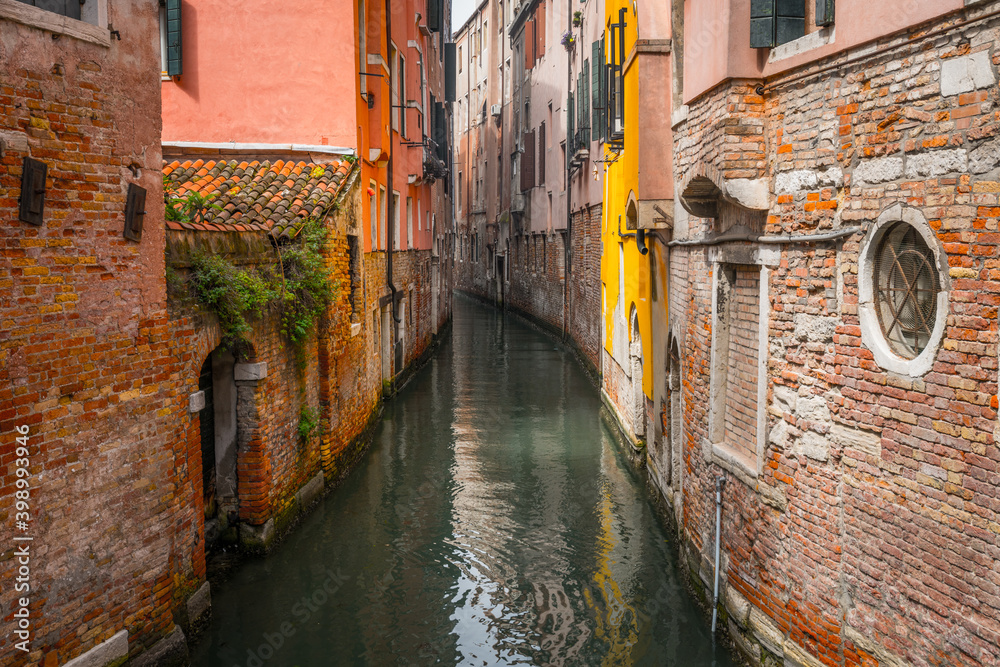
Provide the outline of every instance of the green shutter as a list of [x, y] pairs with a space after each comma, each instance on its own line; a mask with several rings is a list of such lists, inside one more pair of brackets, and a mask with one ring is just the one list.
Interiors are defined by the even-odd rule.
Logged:
[[775, 0], [751, 0], [751, 15], [750, 44], [752, 48], [769, 48], [775, 46], [774, 33]]
[[[582, 100], [584, 108], [583, 115], [583, 127], [586, 127], [591, 118], [590, 107], [591, 103], [590, 86], [590, 61], [586, 58], [583, 64], [582, 81], [583, 85], [582, 92]], [[589, 143], [591, 136], [590, 132], [586, 132], [584, 139], [585, 143]]]
[[172, 76], [182, 75], [182, 39], [181, 0], [166, 0], [166, 24], [167, 60], [167, 75]]
[[828, 26], [834, 24], [834, 0], [816, 0], [816, 18], [815, 22], [817, 26]]
[[600, 58], [601, 50], [599, 41], [595, 41], [592, 45], [592, 59], [593, 67], [591, 73], [591, 133], [593, 141], [600, 141], [600, 128], [601, 124], [600, 109], [602, 102], [600, 95]]
[[602, 140], [606, 139], [605, 131], [607, 126], [607, 92], [606, 88], [607, 82], [607, 70], [605, 40], [604, 36], [601, 37], [599, 48], [599, 52], [600, 72], [598, 77], [599, 89], [599, 101], [600, 135]]
[[575, 113], [573, 92], [570, 92], [568, 97], [567, 110], [568, 122], [566, 146], [567, 144], [567, 159], [571, 160], [572, 156], [575, 151], [574, 139], [575, 131]]

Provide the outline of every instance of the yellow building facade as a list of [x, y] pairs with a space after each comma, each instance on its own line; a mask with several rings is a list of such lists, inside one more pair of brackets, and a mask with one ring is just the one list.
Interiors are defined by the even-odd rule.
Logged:
[[[639, 16], [636, 3], [625, 0], [605, 0], [605, 111], [604, 190], [602, 230], [602, 371], [604, 399], [619, 420], [623, 430], [637, 446], [658, 436], [656, 403], [658, 378], [664, 375], [664, 350], [656, 350], [656, 344], [666, 333], [667, 239], [663, 232], [673, 220], [670, 115], [669, 7], [664, 10], [651, 7], [647, 11], [665, 11], [666, 17]], [[649, 34], [652, 30], [667, 30], [664, 38]]]

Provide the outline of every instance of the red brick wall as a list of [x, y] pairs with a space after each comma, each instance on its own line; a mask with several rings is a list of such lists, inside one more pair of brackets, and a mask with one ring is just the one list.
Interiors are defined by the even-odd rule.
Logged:
[[[174, 627], [172, 612], [205, 578], [197, 521], [200, 500], [190, 493], [191, 482], [200, 474], [191, 456], [198, 450], [197, 426], [187, 413], [187, 389], [179, 374], [178, 354], [165, 311], [164, 246], [160, 167], [157, 45], [146, 37], [157, 32], [158, 18], [155, 4], [110, 2], [109, 19], [122, 35], [109, 47], [0, 19], [0, 137], [5, 145], [0, 162], [0, 439], [0, 542], [5, 553], [12, 554], [14, 534], [30, 535], [31, 652], [26, 656], [12, 645], [17, 594], [12, 587], [17, 560], [9, 555], [0, 560], [0, 664], [61, 664], [128, 628], [131, 652], [138, 653]], [[44, 224], [39, 228], [17, 220], [22, 161], [28, 155], [48, 164]], [[30, 520], [28, 531], [15, 531], [15, 427], [29, 426]], [[123, 239], [125, 196], [129, 182], [147, 188], [147, 210], [141, 243]]]
[[[997, 166], [997, 56], [986, 53], [993, 84], [942, 97], [942, 67], [993, 46], [1000, 37], [997, 18], [962, 26], [984, 10], [969, 9], [900, 37], [886, 38], [856, 63], [824, 69], [804, 78], [769, 81], [763, 98], [753, 91], [758, 82], [730, 82], [691, 102], [689, 117], [675, 129], [679, 183], [702, 174], [719, 183], [724, 178], [766, 178], [772, 196], [766, 234], [803, 234], [859, 225], [862, 229], [839, 243], [778, 245], [768, 284], [767, 440], [761, 475], [734, 468], [710, 454], [711, 253], [700, 247], [671, 249], [671, 326], [681, 334], [684, 429], [680, 523], [696, 574], [710, 585], [714, 530], [714, 478], [724, 474], [723, 547], [727, 586], [758, 610], [748, 616], [730, 603], [729, 626], [750, 653], [804, 651], [826, 665], [892, 665], [896, 659], [916, 665], [991, 665], [1000, 663], [1000, 478], [1000, 451], [996, 446], [997, 345], [996, 228], [1000, 221], [1000, 188], [992, 172]], [[898, 203], [927, 219], [948, 265], [949, 304], [944, 335], [929, 372], [915, 378], [885, 371], [862, 340], [858, 310], [860, 247], [879, 216]], [[681, 239], [715, 232], [712, 221], [692, 217], [674, 229]], [[872, 160], [883, 160], [881, 173], [872, 176]], [[811, 73], [809, 69], [789, 72], [787, 78]]]

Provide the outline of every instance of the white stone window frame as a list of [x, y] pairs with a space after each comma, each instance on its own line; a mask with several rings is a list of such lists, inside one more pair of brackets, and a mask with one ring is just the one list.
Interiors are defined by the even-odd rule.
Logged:
[[[896, 204], [881, 213], [867, 234], [859, 255], [859, 299], [858, 310], [862, 344], [872, 352], [876, 363], [884, 370], [912, 378], [918, 378], [931, 371], [943, 337], [949, 310], [950, 281], [946, 255], [936, 235], [922, 214], [916, 209]], [[934, 327], [926, 347], [914, 359], [907, 359], [896, 354], [883, 334], [874, 301], [875, 294], [874, 273], [875, 255], [886, 232], [897, 222], [907, 223], [917, 231], [933, 254], [940, 281]]]
[[[710, 249], [710, 262], [712, 266], [712, 334], [710, 358], [710, 398], [708, 428], [711, 461], [730, 472], [743, 481], [753, 486], [761, 474], [767, 442], [767, 416], [766, 405], [768, 382], [767, 374], [769, 322], [770, 316], [769, 282], [773, 269], [780, 264], [780, 248], [745, 244], [723, 244]], [[725, 404], [725, 388], [726, 374], [719, 365], [728, 363], [728, 350], [723, 354], [718, 345], [719, 329], [718, 294], [720, 277], [723, 267], [728, 265], [755, 265], [760, 267], [757, 378], [757, 426], [755, 460], [749, 462], [736, 454], [734, 448], [725, 442], [725, 410], [720, 410]], [[718, 433], [724, 434], [721, 440], [713, 436]]]
[[17, 0], [0, 0], [0, 18], [47, 31], [54, 34], [63, 35], [107, 47], [111, 45], [111, 35], [108, 27], [108, 0], [93, 0], [81, 6], [81, 20], [74, 19], [26, 4]]

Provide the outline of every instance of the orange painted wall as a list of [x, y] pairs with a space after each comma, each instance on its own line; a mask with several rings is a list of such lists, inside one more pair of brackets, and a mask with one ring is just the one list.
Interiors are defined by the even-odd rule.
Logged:
[[182, 5], [183, 75], [161, 85], [163, 112], [163, 141], [326, 144], [331, 146], [354, 147], [358, 139], [351, 100], [357, 98], [356, 77], [350, 69], [354, 42], [353, 23], [344, 19], [352, 12], [353, 0], [287, 0], [277, 4], [260, 0], [246, 0], [236, 3], [213, 0], [186, 1]]

